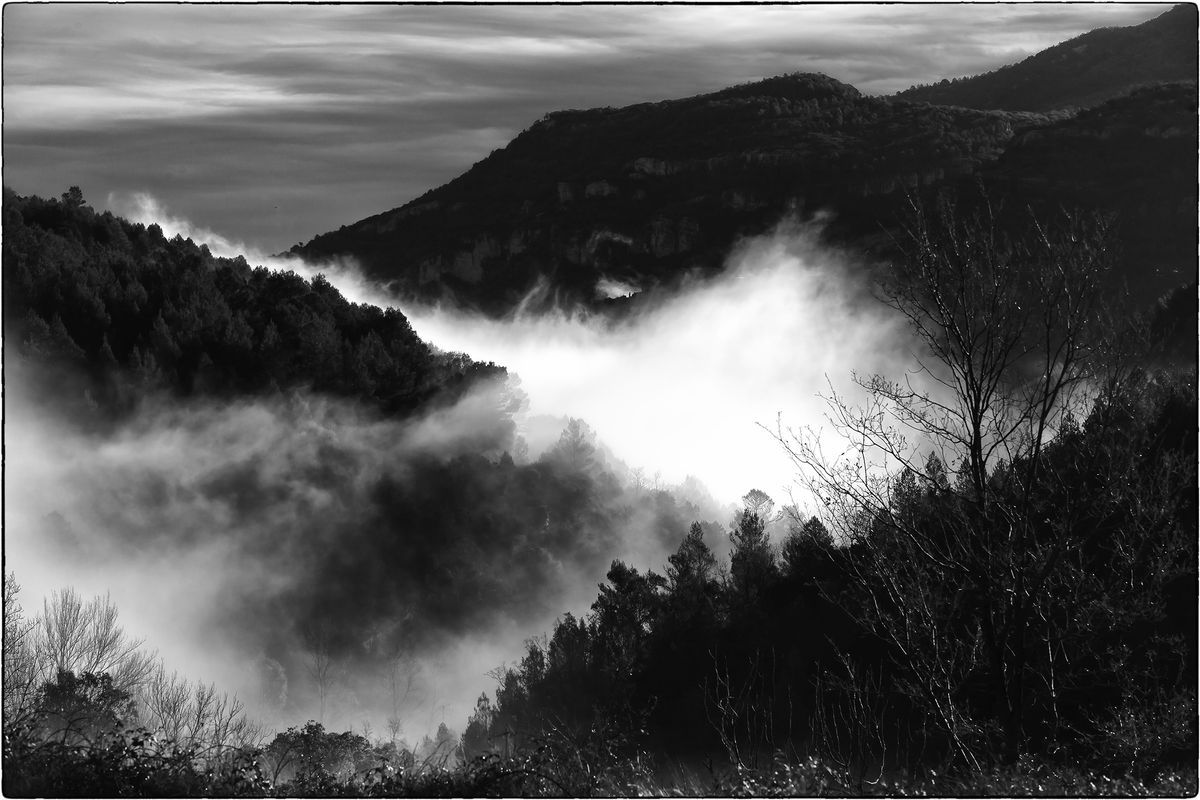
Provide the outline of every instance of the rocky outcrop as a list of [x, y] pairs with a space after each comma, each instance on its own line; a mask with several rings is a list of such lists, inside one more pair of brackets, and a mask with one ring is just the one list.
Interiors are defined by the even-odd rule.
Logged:
[[476, 240], [470, 249], [458, 250], [447, 258], [441, 256], [425, 260], [420, 263], [418, 273], [418, 284], [425, 284], [437, 281], [443, 274], [449, 274], [469, 284], [479, 283], [484, 274], [484, 263], [486, 259], [497, 257], [504, 253], [504, 249], [493, 238], [484, 236]]
[[659, 217], [654, 219], [650, 224], [649, 243], [650, 252], [656, 257], [661, 258], [686, 253], [695, 249], [700, 239], [700, 226], [697, 221], [684, 217], [675, 219]]

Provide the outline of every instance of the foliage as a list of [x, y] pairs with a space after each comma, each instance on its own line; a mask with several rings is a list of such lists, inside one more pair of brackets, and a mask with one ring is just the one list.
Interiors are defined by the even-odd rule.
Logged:
[[[988, 215], [964, 220], [942, 205], [933, 220], [917, 218], [910, 251], [887, 295], [925, 347], [916, 373], [927, 379], [923, 387], [873, 376], [860, 381], [871, 399], [860, 411], [833, 397], [833, 420], [850, 447], [843, 457], [826, 458], [811, 433], [785, 442], [847, 544], [846, 575], [852, 587], [838, 598], [880, 649], [883, 689], [905, 703], [910, 731], [894, 738], [910, 759], [927, 749], [976, 772], [998, 754], [1012, 764], [1027, 750], [1097, 758], [1120, 740], [1127, 750], [1142, 723], [1157, 728], [1153, 755], [1118, 758], [1139, 774], [1195, 744], [1195, 734], [1177, 724], [1145, 721], [1119, 733], [1113, 718], [1132, 708], [1166, 709], [1167, 697], [1189, 692], [1184, 676], [1195, 670], [1195, 645], [1170, 598], [1183, 586], [1195, 586], [1195, 525], [1182, 517], [1194, 509], [1194, 435], [1177, 429], [1194, 388], [1194, 375], [1156, 376], [1111, 360], [1110, 334], [1121, 335], [1099, 302], [1102, 271], [1109, 261], [1104, 230], [1069, 222], [1063, 230], [1035, 226], [1030, 241], [1005, 239]], [[870, 720], [846, 718], [847, 736], [879, 740], [882, 759], [885, 740]], [[1091, 409], [1081, 426], [1073, 414], [1090, 402]], [[863, 705], [861, 685], [848, 693], [854, 704]]]
[[[542, 284], [546, 301], [591, 303], [599, 276], [627, 277], [640, 286], [669, 284], [690, 267], [716, 271], [738, 237], [767, 231], [789, 207], [800, 212], [835, 207], [843, 220], [874, 234], [879, 213], [862, 208], [863, 198], [962, 174], [995, 157], [1020, 125], [1045, 123], [1036, 115], [916, 106], [868, 96], [825, 75], [791, 74], [690, 98], [616, 108], [557, 112], [536, 123], [462, 175], [405, 206], [319, 236], [294, 251], [312, 259], [351, 254], [373, 275], [416, 297], [452, 300], [498, 314], [513, 309]], [[413, 268], [399, 267], [391, 254], [404, 252]], [[546, 264], [569, 263], [578, 268], [549, 270]]]
[[60, 669], [54, 681], [47, 682], [42, 689], [37, 710], [37, 718], [44, 736], [69, 741], [89, 741], [109, 731], [114, 730], [136, 715], [136, 707], [129, 693], [118, 688], [109, 674], [86, 672], [79, 676], [67, 670]]
[[[548, 640], [529, 642], [525, 659], [500, 674], [495, 703], [481, 703], [473, 722], [472, 746], [507, 755], [554, 731], [622, 731], [630, 754], [644, 750], [669, 757], [722, 756], [754, 778], [753, 792], [798, 784], [766, 776], [777, 757], [796, 764], [814, 756], [839, 777], [821, 790], [855, 792], [886, 785], [918, 792], [972, 787], [972, 775], [991, 775], [1001, 785], [1084, 790], [1058, 763], [1084, 764], [1134, 793], [1177, 771], [1195, 755], [1195, 372], [1188, 369], [1148, 370], [1128, 358], [1129, 330], [1101, 301], [1111, 257], [1103, 220], [1030, 227], [1027, 239], [1003, 233], [982, 203], [962, 211], [946, 205], [914, 221], [909, 255], [887, 295], [923, 339], [925, 387], [862, 377], [877, 403], [863, 414], [835, 404], [836, 418], [859, 446], [844, 465], [820, 460], [817, 449], [792, 449], [828, 505], [822, 518], [792, 515], [779, 562], [765, 532], [770, 498], [752, 491], [728, 530], [730, 573], [722, 575], [697, 522], [682, 539], [664, 577], [615, 562], [587, 618], [563, 617]], [[1028, 766], [1059, 778], [1028, 777]]]
[[293, 727], [277, 735], [264, 751], [264, 761], [272, 783], [288, 782], [305, 794], [321, 794], [324, 789], [331, 788], [364, 770], [378, 759], [367, 738], [348, 732], [338, 733], [326, 732], [320, 723], [310, 721], [300, 728]]
[[[11, 573], [4, 580], [5, 673], [3, 686], [6, 790], [11, 765], [15, 784], [41, 786], [50, 794], [58, 794], [57, 787], [75, 793], [69, 783], [77, 779], [82, 787], [144, 781], [176, 780], [180, 769], [215, 771], [233, 755], [255, 745], [259, 732], [237, 699], [217, 692], [213, 685], [196, 684], [167, 673], [155, 655], [143, 651], [141, 642], [128, 638], [117, 621], [117, 609], [108, 597], [97, 597], [86, 603], [71, 589], [52, 593], [40, 615], [26, 620], [18, 600], [19, 586]], [[44, 769], [44, 764], [66, 759], [65, 772]]]
[[72, 743], [61, 740], [40, 740], [26, 729], [5, 727], [3, 755], [3, 789], [6, 796], [101, 797], [264, 796], [269, 788], [250, 752], [234, 753], [200, 767], [192, 752], [159, 740], [143, 729], [113, 732], [82, 743]]
[[224, 396], [267, 393], [300, 386], [357, 400], [391, 414], [404, 414], [435, 400], [454, 400], [478, 379], [504, 374], [499, 367], [474, 363], [460, 354], [437, 354], [419, 340], [400, 311], [348, 303], [322, 275], [309, 282], [293, 273], [251, 267], [242, 259], [213, 258], [206, 247], [178, 237], [168, 241], [156, 226], [147, 227], [97, 212], [81, 202], [21, 197], [6, 189], [3, 202], [4, 227], [3, 262], [5, 332], [17, 353], [33, 360], [59, 380], [65, 368], [82, 368], [89, 378], [76, 390], [107, 415], [127, 413], [151, 390], [168, 390], [178, 395]]
[[[891, 98], [871, 97], [822, 74], [783, 75], [695, 97], [616, 108], [559, 111], [546, 116], [456, 179], [405, 205], [316, 237], [294, 251], [310, 258], [352, 255], [373, 275], [414, 297], [454, 303], [496, 314], [576, 303], [621, 314], [653, 299], [598, 300], [595, 286], [604, 277], [644, 287], [674, 287], [684, 274], [718, 272], [738, 239], [768, 233], [784, 215], [834, 217], [823, 232], [834, 242], [886, 256], [888, 244], [879, 223], [894, 218], [910, 192], [947, 190], [984, 179], [992, 193], [1021, 208], [1033, 201], [1041, 210], [1082, 207], [1123, 217], [1121, 275], [1143, 303], [1191, 279], [1194, 268], [1196, 109], [1194, 26], [1180, 20], [1195, 11], [1185, 7], [1137, 28], [1097, 31], [1034, 56], [1032, 75], [1020, 76], [1023, 67], [995, 72], [1006, 98], [968, 109], [974, 101], [936, 87]], [[1059, 108], [1064, 100], [1095, 107], [1084, 113], [997, 110], [1001, 108]], [[993, 75], [960, 82], [966, 90]], [[1127, 38], [1116, 56], [1110, 42]]]

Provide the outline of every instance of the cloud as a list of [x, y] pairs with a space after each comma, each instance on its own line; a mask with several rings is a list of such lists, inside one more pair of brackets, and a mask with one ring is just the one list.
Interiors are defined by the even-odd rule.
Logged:
[[795, 70], [820, 70], [869, 92], [892, 92], [910, 85], [992, 69], [1099, 25], [1134, 24], [1157, 14], [1160, 8], [1126, 4], [1054, 6], [1020, 4], [719, 6], [333, 6], [16, 4], [5, 7], [5, 179], [17, 191], [54, 195], [75, 184], [92, 197], [147, 191], [166, 198], [185, 216], [271, 251], [403, 203], [454, 177], [548, 111], [669, 99]]
[[797, 425], [821, 420], [829, 379], [847, 391], [850, 368], [868, 372], [887, 369], [903, 358], [907, 339], [883, 307], [868, 296], [865, 268], [849, 256], [819, 245], [820, 224], [789, 222], [780, 225], [773, 235], [746, 241], [729, 257], [727, 270], [716, 280], [696, 283], [618, 324], [576, 312], [493, 321], [453, 311], [405, 307], [416, 333], [434, 345], [504, 364], [519, 376], [533, 412], [584, 417], [621, 460], [650, 472], [661, 471], [668, 482], [679, 483], [689, 474], [698, 476], [722, 502], [733, 502], [752, 487], [785, 497], [794, 478], [787, 456], [761, 426], [773, 427], [780, 413]]
[[[319, 630], [339, 666], [338, 695], [323, 722], [340, 730], [368, 720], [381, 731], [392, 706], [385, 673], [399, 658], [421, 675], [401, 710], [411, 733], [437, 704], [458, 727], [481, 691], [494, 688], [487, 671], [519, 657], [524, 639], [546, 630], [563, 610], [585, 611], [612, 558], [636, 559], [639, 566], [660, 566], [685, 533], [690, 511], [662, 519], [620, 488], [543, 463], [516, 465], [499, 457], [514, 446], [512, 426], [499, 410], [509, 401], [504, 384], [483, 385], [456, 405], [401, 422], [376, 416], [358, 407], [301, 392], [282, 397], [225, 402], [148, 400], [135, 417], [104, 430], [86, 430], [47, 412], [41, 399], [22, 390], [27, 364], [10, 361], [6, 440], [8, 502], [5, 507], [6, 568], [16, 572], [29, 608], [52, 590], [70, 585], [86, 595], [111, 593], [131, 631], [161, 652], [169, 668], [238, 693], [269, 724], [282, 728], [318, 716], [315, 690], [304, 669]], [[264, 694], [262, 664], [288, 681], [287, 704], [274, 706]]]
[[[909, 363], [913, 344], [898, 317], [871, 295], [871, 264], [821, 241], [826, 218], [784, 219], [770, 235], [741, 240], [727, 258], [725, 270], [715, 279], [686, 281], [676, 294], [644, 296], [636, 313], [617, 322], [572, 308], [541, 315], [518, 311], [502, 320], [460, 311], [399, 301], [382, 286], [365, 278], [352, 259], [313, 265], [297, 258], [269, 257], [175, 215], [150, 195], [109, 199], [130, 218], [145, 224], [157, 222], [168, 236], [180, 235], [208, 245], [215, 255], [245, 256], [251, 264], [292, 271], [310, 278], [321, 272], [351, 301], [401, 308], [420, 337], [438, 348], [502, 365], [518, 378], [529, 399], [528, 413], [518, 420], [520, 434], [543, 443], [546, 435], [531, 420], [539, 416], [554, 419], [553, 439], [567, 417], [583, 418], [619, 461], [674, 486], [698, 477], [722, 504], [734, 503], [752, 487], [783, 498], [795, 488], [792, 462], [768, 432], [781, 420], [790, 426], [819, 424], [827, 411], [824, 396], [834, 389], [851, 400], [861, 396], [849, 373], [885, 373], [896, 379]], [[625, 296], [639, 288], [603, 276], [595, 286], [599, 296]]]
[[[527, 405], [513, 384], [491, 382], [454, 404], [405, 421], [383, 419], [363, 408], [303, 392], [229, 402], [150, 400], [130, 419], [100, 431], [80, 429], [31, 393], [27, 364], [10, 358], [6, 388], [8, 481], [4, 523], [7, 563], [26, 587], [26, 602], [70, 584], [86, 595], [110, 591], [132, 629], [161, 651], [169, 667], [239, 692], [272, 725], [287, 726], [317, 715], [316, 692], [305, 671], [313, 631], [324, 629], [342, 671], [326, 724], [386, 726], [391, 669], [402, 663], [416, 686], [402, 713], [416, 730], [443, 703], [451, 723], [464, 719], [497, 663], [519, 659], [523, 639], [548, 630], [558, 614], [586, 612], [612, 559], [660, 571], [693, 520], [724, 523], [730, 514], [705, 496], [704, 484], [725, 504], [758, 487], [785, 503], [794, 472], [786, 453], [759, 424], [820, 425], [828, 380], [845, 390], [850, 369], [889, 372], [907, 360], [908, 338], [868, 293], [868, 266], [820, 243], [821, 221], [785, 221], [772, 234], [741, 242], [721, 277], [687, 282], [677, 293], [640, 298], [640, 310], [618, 322], [571, 312], [497, 320], [412, 306], [403, 308], [419, 335], [435, 345], [503, 364], [518, 374]], [[582, 417], [596, 432], [605, 472], [574, 473], [550, 457], [523, 464], [518, 437], [524, 437], [535, 457], [554, 444], [567, 416]], [[135, 219], [206, 244], [217, 254], [235, 255], [244, 245], [187, 221], [145, 195], [111, 199]], [[248, 253], [249, 261], [312, 275], [321, 270], [349, 297], [386, 304], [389, 298], [356, 277], [352, 264], [310, 265]], [[684, 484], [674, 497], [633, 484], [637, 467], [659, 485]], [[726, 542], [709, 541], [720, 555]]]

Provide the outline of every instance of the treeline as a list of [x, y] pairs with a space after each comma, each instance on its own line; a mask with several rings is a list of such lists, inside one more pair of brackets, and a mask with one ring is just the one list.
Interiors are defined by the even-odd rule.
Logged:
[[[304, 662], [310, 651], [277, 632], [282, 621], [296, 629], [323, 627], [329, 631], [325, 646], [348, 676], [345, 685], [364, 706], [343, 711], [350, 720], [386, 707], [402, 719], [406, 712], [390, 679], [398, 657], [420, 656], [425, 647], [447, 638], [485, 636], [510, 620], [548, 619], [567, 596], [574, 596], [580, 577], [601, 575], [615, 552], [665, 553], [687, 529], [689, 519], [704, 512], [667, 491], [644, 491], [625, 486], [597, 450], [593, 433], [574, 419], [554, 446], [536, 460], [516, 461], [506, 453], [495, 460], [471, 453], [445, 458], [434, 455], [407, 460], [401, 472], [381, 476], [359, 495], [357, 473], [334, 476], [321, 487], [344, 499], [337, 512], [304, 526], [293, 580], [282, 581], [264, 610], [252, 597], [239, 605], [240, 625], [252, 624], [293, 679], [293, 696], [304, 696]], [[296, 538], [294, 531], [281, 530], [253, 545], [266, 552]], [[271, 497], [273, 485], [265, 485], [260, 494]], [[290, 706], [279, 714], [299, 713]]]
[[3, 788], [6, 796], [251, 796], [336, 793], [358, 779], [361, 787], [402, 786], [406, 779], [418, 785], [444, 779], [447, 765], [459, 763], [458, 739], [444, 724], [417, 744], [330, 731], [314, 721], [272, 734], [248, 716], [240, 699], [166, 671], [162, 661], [139, 640], [130, 638], [119, 624], [117, 608], [107, 596], [86, 601], [69, 588], [47, 597], [42, 611], [30, 618], [21, 606], [16, 575], [8, 573], [4, 580], [3, 695]]
[[1041, 111], [1092, 106], [1137, 87], [1170, 81], [1191, 81], [1196, 74], [1197, 58], [1193, 33], [1196, 26], [1196, 9], [1190, 5], [1179, 5], [1137, 26], [1096, 29], [1049, 48], [1018, 62], [981, 74], [913, 86], [895, 95], [904, 100], [994, 109]]
[[[5, 792], [18, 795], [512, 795], [929, 793], [1075, 794], [1196, 792], [1196, 378], [1194, 357], [1148, 365], [1136, 325], [1103, 301], [1112, 250], [1104, 223], [1067, 218], [1011, 235], [977, 202], [970, 209], [947, 202], [913, 210], [901, 256], [881, 292], [922, 343], [924, 386], [864, 376], [865, 411], [831, 397], [831, 428], [850, 442], [849, 459], [827, 458], [811, 435], [777, 432], [806, 482], [816, 514], [803, 514], [753, 490], [727, 527], [697, 521], [702, 512], [668, 493], [624, 487], [583, 423], [571, 421], [556, 446], [534, 461], [501, 435], [476, 448], [405, 450], [398, 436], [344, 436], [346, 421], [327, 415], [317, 464], [280, 437], [281, 468], [257, 452], [181, 486], [230, 514], [213, 530], [237, 542], [236, 559], [254, 559], [294, 542], [293, 575], [227, 595], [228, 622], [260, 647], [324, 715], [334, 663], [357, 675], [347, 694], [402, 715], [395, 671], [414, 647], [449, 633], [478, 632], [562, 598], [568, 583], [612, 563], [589, 614], [565, 617], [500, 675], [494, 698], [482, 696], [459, 741], [448, 728], [413, 748], [311, 723], [257, 742], [230, 737], [233, 714], [208, 690], [164, 678], [118, 634], [110, 607], [60, 594], [32, 627], [24, 623], [5, 582]], [[5, 304], [22, 310], [18, 351], [38, 361], [86, 371], [93, 406], [115, 413], [131, 410], [146, 386], [186, 395], [270, 391], [260, 383], [239, 384], [228, 351], [205, 345], [220, 381], [206, 382], [184, 367], [182, 342], [220, 342], [183, 331], [216, 331], [163, 308], [212, 304], [268, 329], [290, 313], [387, 321], [389, 313], [347, 305], [321, 285], [210, 259], [199, 248], [88, 210], [72, 192], [53, 202], [5, 197]], [[409, 407], [341, 381], [354, 327], [332, 323], [343, 356], [288, 350], [315, 371], [272, 374], [397, 411]], [[409, 404], [435, 399], [443, 366], [395, 314], [387, 352], [413, 354]], [[634, 530], [650, 548], [669, 540], [665, 571], [642, 571], [612, 557]], [[148, 299], [128, 311], [144, 324], [122, 339], [117, 311], [132, 279], [159, 304], [147, 323]], [[276, 299], [220, 291], [227, 273], [298, 291]], [[162, 246], [121, 273], [105, 266], [139, 237]], [[139, 550], [183, 533], [133, 528], [118, 535]], [[338, 502], [282, 515], [314, 483]], [[115, 658], [84, 658], [55, 642], [108, 642]], [[133, 354], [151, 352], [158, 370], [149, 384], [137, 384]], [[110, 252], [100, 241], [119, 232], [128, 241]], [[215, 723], [188, 728], [202, 706]], [[1186, 306], [1177, 293], [1163, 308]]]
[[[620, 465], [607, 464], [586, 424], [571, 420], [558, 444], [534, 459], [514, 433], [515, 392], [495, 387], [504, 370], [434, 351], [417, 338], [400, 312], [347, 303], [327, 282], [251, 268], [241, 260], [214, 258], [202, 246], [92, 210], [75, 189], [52, 201], [5, 193], [4, 290], [7, 367], [22, 378], [21, 392], [53, 424], [99, 428], [76, 440], [86, 449], [112, 432], [144, 442], [167, 429], [190, 443], [178, 457], [196, 469], [174, 470], [170, 462], [155, 464], [153, 493], [135, 464], [110, 464], [65, 488], [91, 515], [73, 517], [70, 501], [23, 536], [43, 537], [66, 564], [84, 561], [94, 570], [125, 553], [183, 558], [198, 541], [224, 546], [243, 569], [275, 575], [274, 581], [229, 581], [212, 625], [232, 643], [261, 652], [265, 695], [272, 679], [289, 688], [259, 702], [273, 722], [385, 719], [401, 728], [415, 711], [403, 683], [416, 681], [415, 696], [428, 702], [418, 665], [426, 650], [451, 637], [484, 635], [515, 619], [548, 618], [584, 575], [599, 577], [615, 552], [664, 553], [702, 511], [668, 493], [625, 486]], [[33, 710], [75, 693], [104, 700], [96, 744], [101, 765], [150, 757], [152, 743], [107, 738], [114, 723], [133, 724], [125, 702], [139, 693], [114, 678], [108, 666], [69, 662], [39, 670], [26, 685]], [[33, 776], [67, 751], [41, 748], [54, 737], [37, 727], [20, 736], [5, 716], [13, 748], [5, 753], [6, 774]], [[315, 731], [297, 727], [295, 736], [340, 755], [336, 763], [375, 764], [377, 743], [360, 737], [331, 744]], [[249, 414], [255, 431], [234, 460], [219, 450], [230, 431], [241, 432]], [[40, 784], [46, 794], [62, 794], [77, 777], [82, 794], [106, 793], [89, 778], [56, 773], [63, 784]], [[456, 735], [445, 730], [428, 747], [413, 741], [408, 762], [418, 767]], [[30, 402], [10, 404], [10, 421], [31, 422]], [[68, 749], [87, 766], [92, 741]], [[403, 743], [393, 735], [394, 756], [405, 764]], [[311, 678], [317, 663], [328, 666], [321, 681]], [[135, 723], [157, 728], [138, 712]], [[277, 787], [289, 776], [267, 775]]]
[[[153, 481], [165, 491], [146, 492], [136, 465], [109, 465], [68, 489], [94, 517], [73, 517], [68, 507], [22, 534], [63, 546], [61, 558], [97, 565], [121, 551], [174, 557], [199, 541], [224, 544], [240, 565], [257, 565], [278, 579], [231, 584], [215, 624], [238, 644], [252, 643], [292, 686], [289, 697], [269, 710], [281, 720], [303, 719], [328, 694], [330, 718], [407, 714], [388, 679], [399, 658], [412, 659], [447, 637], [481, 635], [512, 619], [550, 618], [583, 575], [598, 579], [614, 554], [636, 550], [660, 558], [687, 529], [688, 520], [710, 513], [672, 494], [626, 486], [622, 465], [607, 463], [585, 423], [571, 420], [558, 443], [533, 459], [511, 421], [520, 392], [498, 384], [504, 369], [438, 353], [419, 340], [401, 312], [347, 303], [329, 283], [213, 257], [201, 246], [88, 208], [75, 190], [55, 200], [5, 194], [4, 283], [6, 346], [13, 375], [24, 364], [22, 389], [56, 424], [115, 423], [121, 435], [146, 442], [165, 428], [190, 443], [180, 456], [199, 471], [157, 464]], [[311, 685], [306, 673], [316, 647], [303, 632], [324, 631], [318, 649], [346, 674], [336, 687]], [[233, 430], [244, 446], [236, 460], [214, 450]], [[142, 406], [144, 398], [165, 395], [180, 402]], [[247, 415], [253, 416], [255, 437], [242, 436]], [[290, 560], [282, 572], [273, 558], [282, 551]], [[30, 404], [20, 404], [10, 416], [21, 420]]]
[[177, 237], [167, 240], [157, 225], [143, 226], [89, 208], [77, 187], [58, 198], [21, 197], [5, 188], [3, 200], [3, 283], [6, 349], [56, 369], [56, 381], [66, 373], [86, 375], [78, 394], [86, 392], [90, 405], [112, 415], [130, 411], [147, 392], [165, 390], [180, 396], [227, 396], [258, 394], [299, 387], [357, 400], [391, 414], [404, 414], [435, 398], [453, 400], [478, 378], [503, 374], [502, 368], [475, 363], [460, 354], [438, 354], [419, 339], [400, 311], [350, 303], [321, 275], [309, 281], [293, 273], [250, 267], [244, 260], [213, 257], [205, 246]]
[[945, 200], [930, 210], [915, 205], [904, 256], [880, 291], [923, 343], [921, 371], [904, 384], [879, 376], [859, 377], [870, 401], [861, 409], [831, 397], [830, 427], [848, 441], [844, 455], [828, 456], [815, 433], [779, 431], [822, 516], [792, 519], [783, 541], [769, 542], [770, 499], [753, 491], [729, 529], [730, 569], [720, 572], [702, 525], [693, 526], [662, 575], [614, 563], [588, 616], [562, 618], [547, 641], [532, 641], [522, 662], [505, 671], [493, 701], [483, 696], [463, 738], [468, 752], [502, 752], [550, 736], [615, 748], [630, 760], [647, 751], [681, 759], [722, 756], [751, 773], [814, 757], [863, 790], [902, 775], [957, 774], [965, 793], [1050, 791], [1041, 778], [1013, 785], [986, 783], [998, 769], [1055, 776], [1051, 784], [1066, 793], [1122, 791], [1086, 784], [1097, 776], [1147, 781], [1196, 780], [1196, 392], [1194, 360], [1163, 369], [1145, 368], [1144, 324], [1105, 303], [1104, 286], [1113, 255], [1106, 223], [1069, 217], [1015, 234], [1003, 232], [984, 208], [965, 209]]
[[[896, 203], [879, 195], [964, 174], [997, 157], [1018, 127], [1046, 125], [1044, 115], [923, 106], [864, 96], [854, 88], [823, 75], [791, 74], [696, 97], [610, 109], [557, 112], [548, 116], [447, 184], [405, 206], [316, 237], [293, 252], [315, 260], [347, 253], [357, 258], [371, 276], [392, 282], [402, 292], [453, 300], [497, 314], [513, 310], [541, 278], [561, 292], [564, 302], [591, 304], [597, 279], [607, 274], [644, 285], [669, 283], [695, 267], [716, 273], [738, 238], [767, 233], [789, 209], [801, 215], [836, 208], [839, 219], [860, 233], [878, 234], [879, 208], [864, 208], [864, 194], [890, 214]], [[468, 281], [453, 267], [461, 257], [479, 268], [479, 275]], [[414, 268], [400, 272], [393, 253], [405, 252]], [[417, 264], [434, 267], [435, 281]]]
[[[614, 563], [587, 617], [564, 616], [547, 640], [530, 642], [523, 661], [505, 672], [493, 701], [482, 696], [463, 738], [467, 754], [511, 750], [552, 733], [583, 740], [607, 741], [630, 757], [640, 750], [677, 758], [726, 755], [735, 763], [763, 768], [779, 750], [794, 756], [814, 754], [870, 779], [902, 768], [916, 770], [966, 757], [994, 767], [1009, 751], [1002, 675], [982, 655], [987, 600], [968, 572], [942, 586], [930, 580], [898, 586], [903, 576], [893, 559], [914, 557], [896, 542], [895, 519], [942, 537], [965, 537], [966, 489], [934, 458], [924, 478], [907, 471], [893, 478], [887, 511], [857, 520], [853, 544], [836, 543], [820, 519], [793, 519], [783, 540], [771, 542], [764, 529], [772, 503], [752, 494], [723, 542], [694, 525], [661, 575]], [[1081, 423], [1061, 432], [1041, 457], [1046, 477], [1030, 507], [1042, 545], [1070, 535], [1056, 561], [1043, 564], [1049, 604], [1024, 640], [1029, 691], [1017, 712], [1020, 754], [1113, 777], [1127, 770], [1145, 780], [1194, 761], [1196, 751], [1195, 374], [1165, 372], [1140, 376], [1118, 395], [1098, 403]], [[903, 607], [872, 608], [884, 595], [899, 603], [936, 604], [934, 635], [926, 639]], [[1029, 466], [1014, 462], [988, 476], [1000, 505], [1013, 501], [1014, 473]], [[925, 670], [961, 671], [944, 698], [926, 697], [934, 685]], [[891, 621], [900, 626], [901, 639], [892, 640], [872, 624]], [[718, 569], [713, 547], [730, 547], [730, 569]], [[941, 699], [954, 708], [953, 726], [935, 713]], [[905, 642], [920, 652], [900, 651]]]

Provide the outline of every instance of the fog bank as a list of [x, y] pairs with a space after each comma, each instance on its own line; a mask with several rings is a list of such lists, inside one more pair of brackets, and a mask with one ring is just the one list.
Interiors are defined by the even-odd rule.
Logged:
[[786, 495], [793, 479], [791, 464], [777, 443], [760, 425], [773, 429], [780, 414], [789, 426], [821, 423], [830, 386], [855, 397], [850, 372], [886, 371], [906, 355], [907, 332], [869, 293], [864, 268], [850, 256], [819, 244], [820, 223], [792, 221], [781, 224], [771, 235], [742, 242], [729, 257], [726, 271], [715, 280], [688, 283], [681, 292], [619, 324], [572, 310], [545, 316], [521, 314], [507, 320], [493, 320], [449, 310], [409, 307], [404, 310], [420, 336], [438, 346], [504, 365], [519, 375], [530, 402], [530, 412], [583, 417], [621, 459], [673, 484], [695, 475], [724, 503], [732, 502], [753, 487], [777, 497]]
[[[443, 720], [460, 729], [494, 667], [520, 658], [524, 639], [548, 630], [561, 612], [585, 613], [613, 558], [661, 571], [692, 520], [729, 522], [705, 494], [727, 505], [755, 487], [786, 503], [793, 478], [791, 462], [763, 425], [821, 425], [829, 383], [853, 396], [849, 372], [885, 371], [905, 355], [907, 337], [869, 294], [865, 266], [819, 243], [820, 223], [792, 221], [736, 247], [722, 276], [685, 281], [680, 290], [617, 322], [574, 310], [498, 320], [408, 304], [403, 309], [420, 336], [436, 346], [509, 367], [529, 401], [512, 414], [517, 381], [483, 385], [451, 407], [402, 421], [303, 391], [231, 402], [153, 398], [131, 420], [103, 433], [77, 428], [28, 391], [19, 360], [9, 363], [6, 440], [9, 463], [5, 528], [7, 562], [25, 588], [21, 601], [32, 610], [49, 591], [70, 585], [86, 596], [110, 592], [132, 632], [161, 652], [169, 668], [237, 692], [266, 724], [287, 727], [315, 717], [340, 730], [368, 722], [378, 734], [397, 716], [411, 744]], [[348, 261], [319, 265], [266, 256], [174, 217], [150, 196], [137, 196], [124, 211], [131, 218], [207, 245], [213, 253], [309, 276], [322, 272], [349, 300], [397, 305]], [[596, 433], [582, 467], [554, 455], [568, 417], [584, 419]], [[315, 686], [307, 664], [321, 652], [336, 659], [334, 688]], [[710, 537], [709, 546], [724, 555], [729, 543]]]

